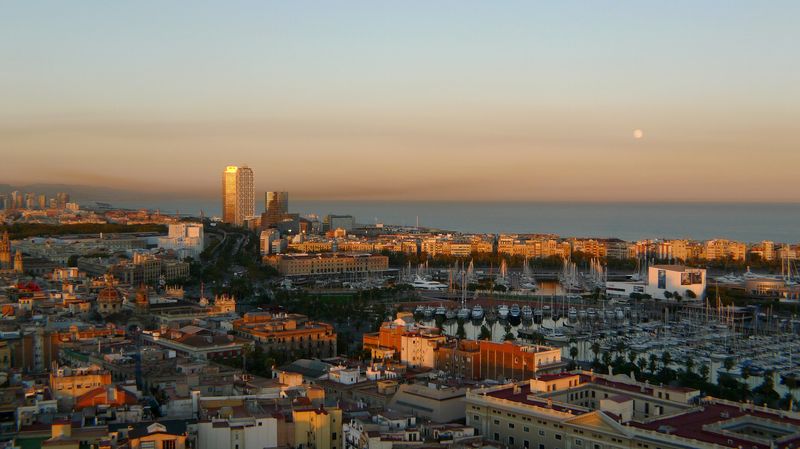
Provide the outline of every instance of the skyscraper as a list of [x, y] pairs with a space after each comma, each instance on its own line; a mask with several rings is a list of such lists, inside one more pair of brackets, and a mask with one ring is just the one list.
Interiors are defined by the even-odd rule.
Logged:
[[280, 192], [274, 191], [265, 193], [265, 211], [262, 215], [262, 226], [265, 227], [272, 225], [279, 222], [284, 219], [288, 213], [288, 206], [289, 196], [288, 192]]
[[253, 218], [255, 211], [255, 203], [253, 181], [254, 183], [253, 170], [246, 166], [227, 166], [223, 173], [222, 182], [222, 217], [224, 222], [238, 225], [242, 225], [246, 219]]

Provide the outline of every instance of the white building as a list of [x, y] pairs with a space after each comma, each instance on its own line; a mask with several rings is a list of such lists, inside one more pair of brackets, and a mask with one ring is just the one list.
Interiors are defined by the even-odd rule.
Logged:
[[200, 223], [178, 223], [169, 225], [169, 231], [167, 237], [159, 237], [158, 246], [163, 249], [175, 251], [180, 259], [188, 257], [197, 259], [204, 248], [204, 236], [203, 225]]
[[271, 228], [273, 229], [267, 229], [262, 231], [260, 235], [260, 250], [262, 255], [268, 255], [273, 253], [273, 246], [274, 242], [280, 240], [280, 233], [277, 229]]
[[648, 276], [646, 281], [624, 282], [609, 281], [606, 285], [606, 294], [610, 297], [630, 297], [630, 293], [646, 294], [655, 299], [669, 299], [674, 298], [676, 293], [684, 300], [701, 300], [705, 299], [706, 283], [706, 269], [692, 268], [681, 265], [655, 265], [648, 268]]
[[198, 449], [261, 449], [277, 447], [277, 420], [270, 415], [234, 417], [232, 411], [226, 416], [215, 417], [210, 420], [202, 420], [198, 422]]

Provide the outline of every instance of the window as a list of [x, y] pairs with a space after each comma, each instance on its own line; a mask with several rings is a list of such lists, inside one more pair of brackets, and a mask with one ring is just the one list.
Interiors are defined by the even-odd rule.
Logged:
[[479, 417], [480, 419], [479, 415], [475, 415], [473, 416], [475, 421], [479, 421]]
[[337, 433], [335, 432], [334, 431], [331, 435], [332, 440], [335, 441], [337, 440]]
[[515, 427], [513, 423], [508, 423], [508, 428], [510, 429], [514, 429], [514, 427]]
[[170, 440], [164, 440], [162, 443], [162, 449], [175, 449], [176, 447], [176, 441], [177, 440], [174, 439]]
[[499, 420], [495, 419], [494, 422], [495, 425], [499, 425], [500, 421], [499, 423]]
[[496, 441], [500, 441], [500, 438], [499, 433], [495, 432], [494, 435], [494, 440]]
[[529, 449], [530, 445], [529, 447], [529, 441], [527, 440], [523, 440], [523, 449]]
[[556, 440], [560, 440], [562, 439], [562, 435], [560, 434], [555, 434], [555, 438]]
[[513, 436], [509, 436], [508, 439], [508, 443], [509, 445], [513, 445], [514, 443], [514, 438]]
[[582, 446], [582, 440], [580, 439], [575, 439], [575, 445], [578, 446]]
[[538, 436], [545, 436], [545, 431], [543, 430], [539, 430], [538, 434], [540, 435]]
[[530, 427], [524, 426], [523, 429], [524, 432], [529, 432], [530, 429], [528, 428]]

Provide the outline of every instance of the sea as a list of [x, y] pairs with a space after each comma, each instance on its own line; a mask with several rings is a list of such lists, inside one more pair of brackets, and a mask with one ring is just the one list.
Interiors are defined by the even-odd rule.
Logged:
[[[551, 233], [566, 237], [612, 237], [630, 241], [651, 238], [682, 238], [703, 240], [717, 238], [723, 238], [747, 242], [770, 240], [775, 242], [800, 243], [800, 203], [702, 203], [586, 202], [422, 201], [325, 201], [298, 200], [290, 202], [290, 211], [304, 215], [315, 214], [321, 218], [328, 214], [352, 214], [358, 223], [365, 224], [379, 223], [432, 228], [469, 233]], [[114, 202], [115, 207], [160, 209], [162, 213], [176, 213], [191, 215], [219, 216], [220, 212], [219, 200], [171, 200], [152, 202]]]

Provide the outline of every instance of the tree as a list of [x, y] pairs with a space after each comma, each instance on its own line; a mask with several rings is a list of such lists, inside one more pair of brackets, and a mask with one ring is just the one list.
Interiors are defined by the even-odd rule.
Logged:
[[723, 364], [726, 371], [729, 372], [732, 370], [735, 365], [734, 359], [732, 357], [728, 357], [724, 360]]
[[594, 358], [595, 362], [598, 360], [598, 356], [600, 352], [601, 348], [600, 343], [596, 341], [592, 343], [591, 348], [591, 349], [594, 354]]
[[666, 299], [671, 299], [673, 295], [672, 292], [666, 291], [665, 290], [664, 294], [663, 294]]
[[668, 351], [664, 351], [661, 357], [662, 365], [664, 368], [668, 368], [671, 363], [672, 359], [671, 360], [671, 355]]
[[612, 357], [610, 352], [608, 351], [604, 351], [602, 355], [602, 359], [603, 365], [608, 366], [610, 365], [612, 361]]
[[461, 320], [459, 320], [457, 325], [456, 336], [457, 338], [462, 339], [466, 338], [466, 330], [465, 332], [464, 322]]
[[633, 364], [636, 362], [638, 354], [634, 351], [630, 351], [628, 355], [628, 359], [631, 364]]
[[707, 364], [703, 364], [700, 368], [700, 375], [703, 379], [704, 381], [708, 382], [709, 380], [710, 369], [708, 365]]
[[516, 338], [512, 332], [507, 332], [504, 337], [504, 341], [514, 341]]
[[695, 363], [692, 357], [689, 357], [685, 362], [685, 370], [688, 374], [693, 372], [694, 365]]
[[648, 369], [651, 373], [655, 373], [657, 369], [658, 358], [659, 357], [655, 354], [650, 353], [649, 360]]
[[480, 329], [479, 340], [491, 340], [492, 338], [492, 332], [485, 324], [483, 325], [482, 325]]
[[644, 371], [647, 366], [648, 362], [647, 361], [644, 357], [639, 357], [637, 361], [637, 365], [638, 365], [640, 371]]
[[571, 346], [570, 349], [569, 354], [570, 352], [570, 357], [574, 360], [576, 360], [579, 352], [577, 347], [575, 346]]
[[685, 293], [686, 297], [692, 299], [696, 299], [697, 297], [696, 293], [693, 291], [689, 289], [686, 289]]

